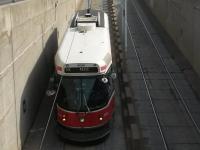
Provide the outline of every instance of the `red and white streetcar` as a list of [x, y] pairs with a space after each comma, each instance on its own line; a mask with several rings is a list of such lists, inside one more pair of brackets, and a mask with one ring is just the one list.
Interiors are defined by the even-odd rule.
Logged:
[[113, 70], [109, 28], [108, 15], [102, 11], [96, 10], [83, 10], [76, 13], [71, 26], [66, 33], [59, 49], [55, 57], [55, 63], [56, 73], [59, 80], [57, 80], [58, 92], [56, 103], [56, 119], [58, 123], [58, 131], [61, 137], [74, 141], [85, 142], [99, 139], [110, 133], [115, 106], [115, 93], [113, 81], [116, 76]]

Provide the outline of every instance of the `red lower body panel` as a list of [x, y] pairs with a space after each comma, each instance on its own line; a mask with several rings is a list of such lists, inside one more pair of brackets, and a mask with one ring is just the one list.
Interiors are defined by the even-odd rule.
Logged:
[[89, 128], [101, 126], [105, 124], [112, 119], [112, 117], [114, 110], [115, 101], [113, 96], [111, 99], [105, 107], [99, 110], [88, 112], [72, 112], [65, 110], [58, 106], [57, 107], [57, 120], [59, 124], [65, 127], [74, 128]]
[[67, 139], [72, 141], [83, 142], [93, 141], [104, 137], [110, 133], [111, 126], [112, 122], [112, 120], [115, 104], [115, 100], [114, 96], [113, 96], [105, 107], [99, 110], [88, 112], [72, 112], [65, 110], [58, 106], [57, 107], [57, 115], [58, 127], [57, 129], [58, 133], [62, 138]]

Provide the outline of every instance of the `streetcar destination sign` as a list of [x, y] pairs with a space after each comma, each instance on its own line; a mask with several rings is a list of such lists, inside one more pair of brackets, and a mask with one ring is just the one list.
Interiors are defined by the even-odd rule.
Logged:
[[65, 69], [65, 73], [97, 73], [98, 71], [98, 67], [66, 67]]

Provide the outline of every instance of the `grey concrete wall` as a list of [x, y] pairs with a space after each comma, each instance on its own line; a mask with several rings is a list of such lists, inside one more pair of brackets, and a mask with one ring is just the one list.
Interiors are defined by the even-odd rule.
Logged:
[[144, 0], [147, 5], [149, 6], [153, 13], [157, 18], [179, 48], [187, 59], [188, 59], [191, 64], [199, 75], [200, 75], [200, 0]]
[[20, 150], [26, 138], [26, 136], [32, 124], [41, 100], [44, 95], [49, 78], [53, 70], [53, 56], [62, 39], [63, 35], [67, 28], [70, 20], [76, 9], [78, 9], [81, 4], [82, 0], [27, 0], [19, 2], [0, 6], [0, 150]]

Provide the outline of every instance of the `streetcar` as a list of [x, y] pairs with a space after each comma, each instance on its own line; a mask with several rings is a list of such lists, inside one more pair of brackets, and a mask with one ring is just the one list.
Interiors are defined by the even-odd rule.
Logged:
[[62, 42], [55, 56], [56, 83], [58, 91], [56, 101], [56, 110], [57, 132], [63, 138], [71, 141], [86, 142], [103, 138], [110, 133], [113, 121], [115, 106], [115, 98], [114, 79], [116, 78], [116, 74], [113, 69], [110, 38], [108, 16], [105, 12], [98, 10], [87, 10], [78, 11], [73, 19], [70, 27], [65, 34]]

